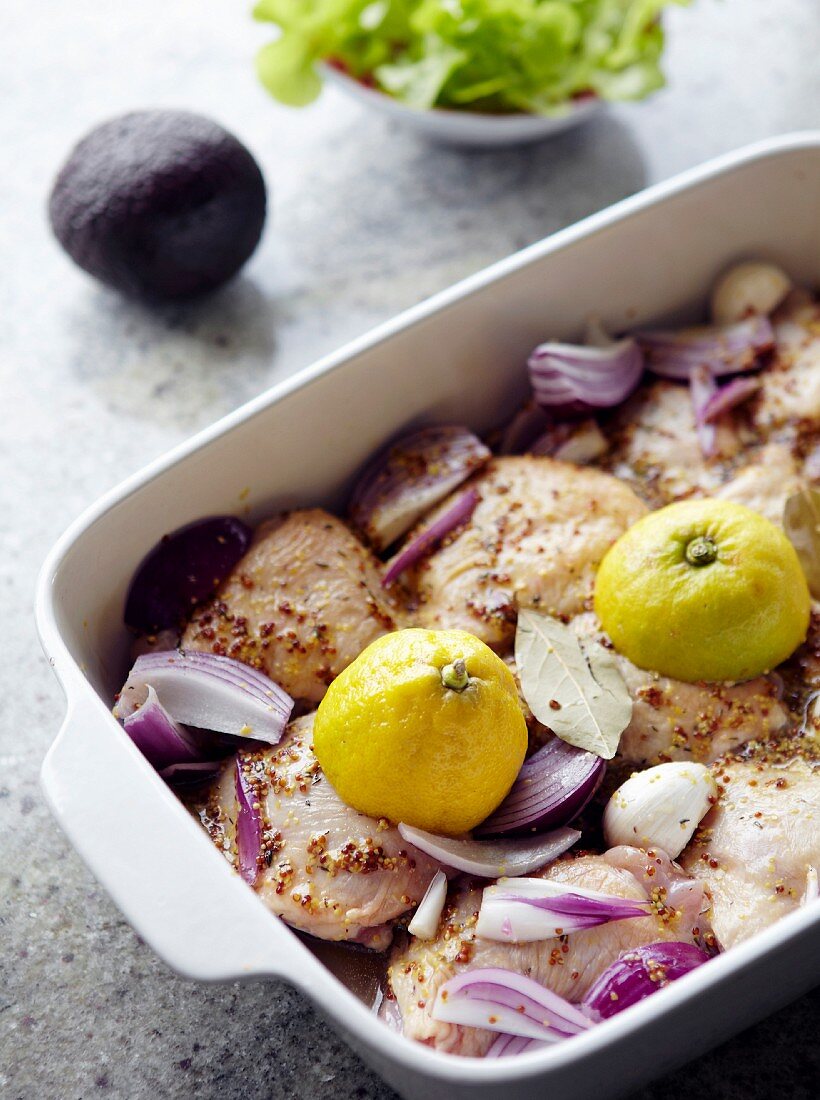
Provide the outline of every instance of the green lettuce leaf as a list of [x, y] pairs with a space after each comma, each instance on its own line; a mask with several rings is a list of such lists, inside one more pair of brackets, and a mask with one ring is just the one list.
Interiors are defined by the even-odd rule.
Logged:
[[420, 109], [434, 106], [499, 112], [526, 111], [550, 115], [565, 113], [576, 96], [592, 94], [610, 100], [643, 98], [664, 85], [660, 62], [665, 42], [659, 16], [671, 3], [684, 4], [689, 0], [260, 0], [253, 13], [257, 19], [275, 24], [281, 36], [261, 51], [257, 62], [260, 79], [276, 98], [290, 105], [302, 105], [317, 97], [321, 84], [314, 65], [320, 60], [332, 61], [356, 78], [364, 78], [397, 99]]

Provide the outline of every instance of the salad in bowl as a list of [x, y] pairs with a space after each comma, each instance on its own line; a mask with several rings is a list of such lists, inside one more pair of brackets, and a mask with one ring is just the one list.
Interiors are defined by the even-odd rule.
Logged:
[[713, 290], [710, 322], [694, 329], [607, 334], [592, 319], [584, 344], [544, 342], [529, 357], [531, 398], [511, 421], [483, 440], [463, 424], [413, 426], [374, 455], [357, 477], [342, 515], [307, 506], [272, 517], [252, 532], [237, 516], [211, 516], [168, 535], [139, 566], [125, 606], [125, 625], [133, 634], [133, 664], [114, 705], [128, 735], [184, 802], [221, 854], [274, 915], [299, 932], [378, 959], [382, 977], [376, 1006], [383, 1024], [434, 1048], [461, 1056], [506, 1057], [586, 1032], [818, 897], [820, 790], [818, 591], [820, 587], [820, 302], [773, 265], [753, 261], [728, 270]]
[[[442, 136], [455, 137], [461, 132], [481, 136], [476, 122], [480, 117], [485, 135], [507, 132], [521, 136], [561, 129], [585, 117], [599, 102], [643, 99], [664, 85], [660, 61], [665, 42], [660, 15], [672, 0], [325, 0], [295, 4], [292, 0], [258, 0], [254, 17], [277, 26], [280, 35], [259, 52], [257, 66], [261, 81], [280, 102], [301, 107], [318, 97], [324, 76], [370, 104]], [[464, 116], [474, 116], [472, 128]]]

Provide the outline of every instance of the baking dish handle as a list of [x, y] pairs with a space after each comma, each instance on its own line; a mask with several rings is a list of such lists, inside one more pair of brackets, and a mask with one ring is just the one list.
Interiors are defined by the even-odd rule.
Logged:
[[[70, 703], [65, 721], [42, 766], [41, 783], [51, 810], [79, 853], [135, 929], [168, 964], [184, 975], [201, 980], [231, 980], [265, 973], [295, 980], [291, 933], [275, 919], [215, 849], [204, 831], [134, 747], [96, 695], [83, 683]], [[304, 985], [306, 975], [301, 973], [297, 984]]]

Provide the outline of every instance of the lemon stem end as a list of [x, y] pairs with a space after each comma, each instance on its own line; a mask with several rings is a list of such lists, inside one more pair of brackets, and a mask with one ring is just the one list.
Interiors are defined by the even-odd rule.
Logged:
[[463, 691], [468, 685], [469, 681], [465, 662], [461, 657], [441, 669], [441, 678], [443, 685], [449, 689], [459, 692]]
[[709, 536], [699, 536], [689, 542], [685, 549], [685, 559], [692, 566], [702, 566], [710, 564], [716, 560], [718, 552], [715, 542]]

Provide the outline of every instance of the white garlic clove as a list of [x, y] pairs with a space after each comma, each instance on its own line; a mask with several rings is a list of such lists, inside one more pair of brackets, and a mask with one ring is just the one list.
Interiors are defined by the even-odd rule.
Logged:
[[644, 848], [660, 848], [672, 859], [676, 858], [688, 843], [699, 823], [717, 799], [717, 786], [708, 768], [701, 764], [671, 761], [634, 774], [614, 792], [606, 808], [603, 819], [605, 838], [608, 846], [629, 845]]
[[750, 315], [768, 316], [781, 304], [793, 286], [787, 274], [774, 264], [755, 261], [736, 264], [723, 273], [714, 284], [711, 299], [711, 315], [715, 324], [730, 324], [741, 320]]

